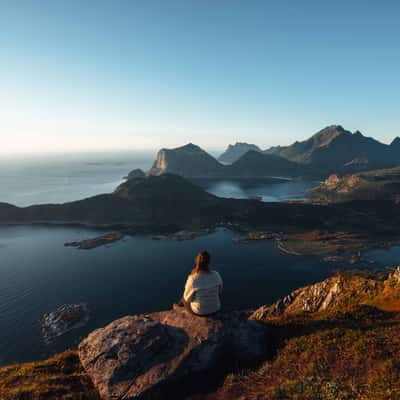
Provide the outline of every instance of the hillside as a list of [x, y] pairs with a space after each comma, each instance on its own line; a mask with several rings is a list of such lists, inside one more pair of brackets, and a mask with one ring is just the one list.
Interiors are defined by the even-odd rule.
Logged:
[[273, 154], [265, 154], [251, 150], [250, 150], [230, 166], [228, 166], [228, 175], [236, 177], [250, 178], [254, 177], [273, 176], [294, 177], [303, 176], [309, 174], [310, 170], [307, 166], [304, 166]]
[[100, 195], [77, 201], [61, 204], [46, 204], [20, 208], [8, 204], [0, 203], [0, 223], [21, 223], [44, 222], [75, 223], [97, 225], [116, 225], [136, 227], [139, 229], [154, 230], [170, 225], [172, 229], [177, 230], [181, 227], [200, 221], [205, 224], [214, 224], [223, 211], [221, 201], [183, 178], [175, 175], [166, 174], [161, 176], [151, 176], [147, 178], [132, 178], [120, 185], [113, 193]]
[[[165, 381], [164, 385], [144, 394], [141, 398], [163, 400], [171, 398], [181, 400], [189, 398], [200, 400], [255, 399], [322, 400], [397, 400], [400, 395], [400, 366], [397, 361], [400, 357], [400, 267], [393, 272], [349, 272], [335, 275], [323, 281], [297, 290], [272, 305], [263, 306], [253, 312], [250, 319], [257, 321], [265, 329], [267, 350], [264, 359], [244, 369], [238, 369], [233, 359], [224, 369], [200, 375], [187, 376], [184, 381]], [[76, 351], [70, 351], [44, 361], [0, 368], [0, 392], [6, 400], [29, 399], [77, 399], [98, 400], [99, 396], [81, 365]], [[103, 330], [95, 331], [90, 344], [104, 346], [104, 342], [97, 342]], [[169, 348], [160, 342], [156, 356], [162, 359], [162, 352], [167, 352]], [[125, 336], [120, 333], [113, 340], [114, 345]], [[162, 332], [154, 331], [159, 342], [163, 336]], [[172, 318], [174, 311], [159, 314]], [[194, 331], [207, 321], [201, 318], [199, 327], [193, 326]], [[130, 320], [126, 318], [119, 321], [125, 324]], [[116, 322], [108, 326], [109, 331], [114, 326]], [[201, 335], [209, 335], [203, 330]], [[139, 374], [147, 372], [135, 370]], [[141, 352], [138, 357], [145, 356]]]
[[349, 175], [342, 176], [332, 175], [317, 187], [310, 190], [309, 193], [314, 199], [338, 202], [361, 200], [391, 200], [396, 202], [400, 202], [400, 168], [377, 170]]

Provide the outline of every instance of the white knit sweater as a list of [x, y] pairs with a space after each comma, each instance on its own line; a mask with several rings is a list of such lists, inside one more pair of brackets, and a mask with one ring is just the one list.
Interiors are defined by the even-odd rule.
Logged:
[[222, 290], [223, 284], [220, 274], [216, 271], [211, 270], [209, 273], [203, 272], [193, 275], [189, 275], [186, 282], [184, 294], [184, 300], [190, 303], [191, 308], [194, 313], [200, 315], [204, 315], [211, 314], [219, 310], [221, 307], [219, 296]]

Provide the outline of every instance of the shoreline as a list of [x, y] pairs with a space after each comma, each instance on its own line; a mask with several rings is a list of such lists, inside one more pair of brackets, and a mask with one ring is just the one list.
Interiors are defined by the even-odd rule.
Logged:
[[232, 241], [238, 244], [243, 244], [262, 241], [274, 241], [276, 249], [281, 254], [299, 257], [306, 256], [315, 256], [320, 257], [326, 261], [333, 262], [340, 259], [340, 262], [355, 264], [365, 260], [361, 254], [373, 250], [382, 249], [400, 246], [400, 237], [378, 237], [360, 236], [353, 232], [333, 232], [313, 230], [293, 232], [277, 232], [252, 229], [245, 225], [231, 224], [217, 224], [207, 227], [195, 227], [179, 229], [167, 229], [161, 225], [155, 228], [132, 226], [124, 226], [112, 224], [102, 225], [68, 222], [54, 222], [13, 223], [0, 224], [0, 228], [8, 226], [42, 226], [51, 228], [59, 226], [72, 227], [84, 227], [102, 233], [63, 244], [64, 246], [87, 250], [106, 245], [110, 245], [121, 240], [126, 237], [140, 235], [150, 240], [173, 240], [177, 241], [190, 240], [210, 235], [219, 229], [227, 229], [234, 234]]

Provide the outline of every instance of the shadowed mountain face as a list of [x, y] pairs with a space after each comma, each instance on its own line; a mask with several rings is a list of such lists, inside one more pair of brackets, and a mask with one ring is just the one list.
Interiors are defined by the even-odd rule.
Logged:
[[310, 172], [308, 167], [291, 161], [279, 156], [272, 154], [265, 154], [251, 150], [247, 152], [233, 164], [226, 167], [230, 176], [239, 177], [245, 177], [274, 176], [288, 176], [293, 177], [306, 175]]
[[257, 145], [240, 142], [238, 142], [233, 145], [230, 144], [227, 148], [224, 153], [219, 156], [218, 161], [225, 164], [231, 164], [238, 160], [245, 154], [249, 151], [261, 152], [261, 150]]
[[395, 140], [390, 146], [379, 142], [375, 139], [363, 136], [359, 131], [352, 133], [337, 125], [333, 125], [322, 130], [306, 141], [298, 142], [286, 147], [279, 147], [268, 150], [268, 152], [285, 158], [292, 161], [310, 165], [315, 170], [319, 169], [325, 173], [365, 170], [377, 168], [391, 167], [400, 164], [400, 154], [397, 148], [400, 147], [400, 141]]
[[391, 143], [390, 146], [392, 150], [393, 154], [395, 152], [397, 152], [397, 154], [400, 154], [400, 137], [396, 137]]
[[258, 151], [249, 150], [233, 164], [227, 165], [220, 164], [218, 161], [199, 147], [192, 144], [189, 144], [178, 148], [169, 150], [163, 149], [158, 152], [157, 158], [149, 174], [157, 176], [167, 173], [171, 173], [190, 178], [248, 178], [273, 176], [277, 175], [284, 176], [301, 176], [309, 169], [299, 164], [275, 155], [265, 154]]

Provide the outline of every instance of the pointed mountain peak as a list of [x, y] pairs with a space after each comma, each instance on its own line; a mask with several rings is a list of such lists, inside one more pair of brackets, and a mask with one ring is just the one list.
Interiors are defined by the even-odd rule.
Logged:
[[398, 136], [395, 138], [394, 138], [390, 145], [390, 146], [399, 147], [400, 149], [400, 137]]
[[187, 143], [187, 144], [177, 148], [175, 150], [181, 149], [182, 150], [203, 150], [198, 146], [196, 145], [191, 142]]

